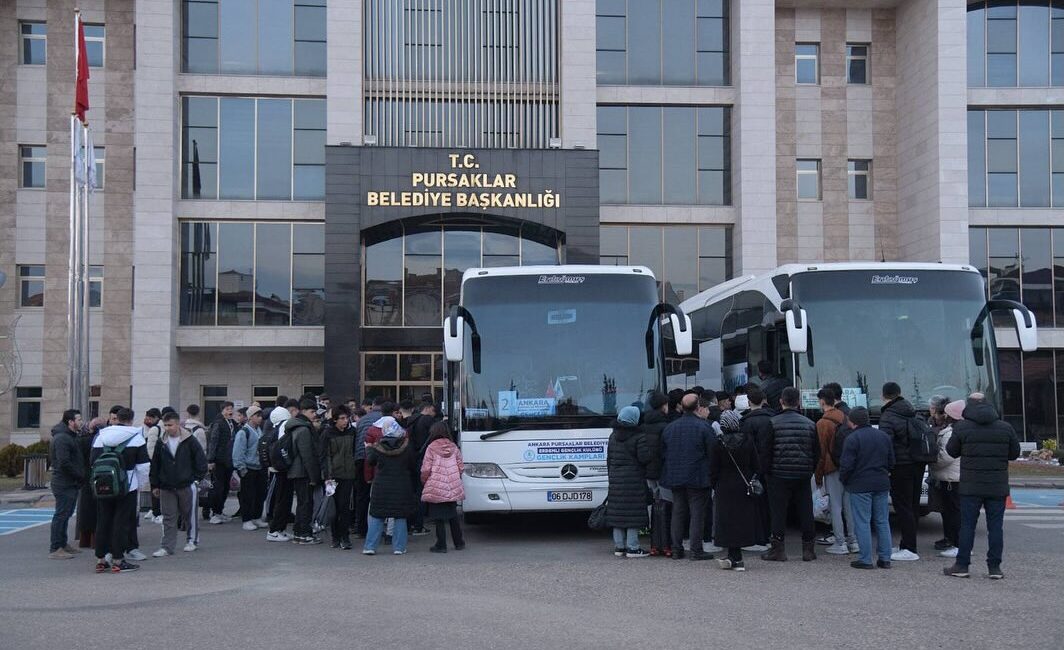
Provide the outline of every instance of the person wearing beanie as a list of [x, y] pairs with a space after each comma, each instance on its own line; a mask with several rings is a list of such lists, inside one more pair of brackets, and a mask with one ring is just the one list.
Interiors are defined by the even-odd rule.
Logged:
[[251, 405], [246, 410], [246, 421], [237, 432], [234, 439], [232, 455], [233, 466], [240, 478], [239, 502], [243, 531], [253, 531], [269, 526], [262, 518], [263, 505], [267, 488], [267, 472], [261, 463], [258, 451], [259, 442], [263, 435], [262, 429], [263, 413], [259, 406]]
[[743, 393], [744, 394], [736, 394], [734, 401], [734, 410], [741, 414], [743, 414], [750, 409], [750, 402], [747, 394]]
[[642, 425], [649, 451], [650, 459], [646, 467], [646, 479], [654, 501], [651, 512], [651, 540], [650, 555], [672, 557], [671, 531], [672, 492], [659, 484], [663, 462], [661, 438], [665, 428], [669, 423], [670, 399], [661, 391], [652, 391], [648, 396], [647, 402], [648, 410], [643, 414]]
[[716, 544], [727, 549], [727, 557], [718, 560], [719, 567], [726, 570], [745, 571], [742, 548], [757, 544], [761, 524], [754, 484], [755, 479], [760, 480], [760, 468], [757, 448], [752, 436], [742, 432], [740, 414], [734, 410], [725, 410], [721, 414], [718, 426], [720, 431], [710, 449], [709, 458], [710, 487], [714, 491], [715, 513], [717, 520], [714, 531]]
[[[285, 471], [279, 471], [273, 467], [269, 467], [268, 471], [270, 478], [267, 490], [266, 505], [268, 514], [269, 528], [266, 539], [271, 542], [287, 542], [291, 540], [286, 531], [287, 526], [292, 516], [291, 508], [292, 504], [292, 486]], [[285, 435], [287, 421], [292, 417], [290, 412], [285, 406], [279, 405], [270, 412], [270, 419], [273, 429], [273, 444]]]
[[610, 435], [607, 452], [608, 490], [606, 513], [606, 524], [613, 528], [614, 552], [615, 557], [639, 558], [648, 557], [649, 553], [639, 547], [639, 530], [649, 524], [646, 505], [646, 468], [652, 458], [646, 436], [639, 425], [641, 413], [637, 407], [627, 406], [619, 410]]
[[[886, 433], [869, 425], [869, 412], [864, 406], [851, 409], [848, 419], [853, 430], [846, 435], [840, 460], [839, 476], [849, 495], [854, 523], [854, 531], [859, 547], [859, 559], [850, 563], [852, 567], [858, 569], [891, 568], [892, 540], [889, 519], [890, 472], [895, 462], [894, 447], [891, 437]], [[878, 561], [873, 565], [872, 521], [876, 528]]]

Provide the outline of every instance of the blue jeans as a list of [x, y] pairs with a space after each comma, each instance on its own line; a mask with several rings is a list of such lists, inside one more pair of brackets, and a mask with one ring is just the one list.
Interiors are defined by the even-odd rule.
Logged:
[[613, 527], [613, 533], [614, 545], [616, 549], [624, 548], [628, 550], [635, 550], [639, 548], [639, 528], [621, 528]]
[[52, 488], [55, 499], [55, 509], [51, 524], [50, 553], [65, 547], [68, 543], [68, 522], [74, 511], [81, 490], [76, 486]]
[[854, 522], [854, 530], [860, 550], [859, 561], [865, 564], [873, 564], [872, 541], [871, 525], [874, 521], [878, 544], [877, 554], [880, 561], [890, 562], [892, 550], [892, 540], [889, 520], [888, 491], [884, 490], [876, 492], [849, 493], [850, 501]]
[[[363, 549], [375, 551], [384, 532], [385, 524], [385, 519], [379, 518], [369, 515], [368, 520], [368, 530]], [[403, 552], [407, 551], [407, 523], [405, 518], [396, 518], [394, 521], [393, 550]]]
[[1006, 503], [1006, 497], [985, 497], [960, 495], [960, 509], [961, 523], [958, 538], [958, 554], [956, 558], [956, 565], [967, 568], [970, 563], [976, 528], [979, 519], [981, 507], [986, 511], [988, 543], [987, 561], [988, 567], [998, 567], [1002, 561], [1003, 547], [1003, 522]]

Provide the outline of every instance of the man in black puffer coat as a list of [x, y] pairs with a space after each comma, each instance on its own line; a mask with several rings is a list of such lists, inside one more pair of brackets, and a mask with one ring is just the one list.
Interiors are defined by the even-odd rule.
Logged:
[[[770, 444], [773, 435], [772, 420], [774, 412], [766, 408], [764, 394], [757, 385], [749, 384], [746, 395], [750, 408], [742, 414], [740, 428], [741, 432], [754, 441], [759, 457], [762, 462], [771, 451]], [[766, 481], [762, 481], [765, 489], [761, 495], [755, 498], [761, 525], [758, 531], [758, 547], [768, 544], [771, 527], [769, 497], [771, 491]], [[761, 472], [764, 473], [764, 465]]]
[[767, 473], [770, 493], [771, 523], [771, 549], [761, 557], [767, 561], [786, 561], [784, 542], [787, 513], [791, 503], [795, 505], [802, 531], [803, 561], [811, 561], [816, 559], [814, 547], [815, 531], [812, 508], [811, 478], [820, 455], [819, 441], [814, 422], [800, 413], [800, 392], [796, 388], [788, 387], [782, 390], [781, 398], [782, 412], [772, 418], [772, 434], [761, 464], [762, 471]]
[[[646, 479], [654, 498], [651, 521], [651, 555], [671, 554], [671, 515], [672, 507], [671, 496], [667, 499], [663, 497], [663, 492], [659, 485], [663, 461], [661, 440], [664, 429], [669, 423], [669, 397], [658, 391], [653, 391], [648, 398], [648, 409], [643, 415], [642, 429], [645, 434], [650, 457], [646, 470]], [[665, 495], [671, 495], [666, 488]]]
[[1003, 550], [1003, 521], [1007, 498], [1009, 494], [1008, 463], [1019, 456], [1020, 444], [1012, 426], [1000, 419], [996, 410], [979, 392], [971, 396], [963, 412], [963, 420], [953, 425], [953, 432], [945, 450], [948, 454], [961, 460], [960, 488], [961, 524], [958, 543], [958, 553], [954, 565], [944, 570], [944, 574], [956, 577], [969, 577], [968, 570], [980, 508], [986, 511], [988, 542], [987, 564], [989, 577], [993, 579], [1004, 578], [1000, 568]]
[[894, 443], [895, 465], [891, 472], [891, 498], [901, 536], [899, 551], [892, 556], [892, 560], [905, 561], [920, 560], [917, 551], [917, 524], [924, 471], [924, 464], [914, 463], [910, 450], [909, 421], [917, 417], [913, 404], [901, 396], [900, 386], [894, 382], [887, 382], [882, 389], [884, 404], [882, 408], [879, 424], [880, 430], [889, 435]]
[[648, 525], [646, 468], [651, 458], [646, 436], [639, 426], [640, 413], [638, 407], [628, 406], [620, 410], [609, 440], [607, 456], [608, 482], [608, 496], [606, 512], [606, 524], [613, 528], [614, 555], [618, 557], [641, 558], [650, 555], [639, 546], [639, 529]]

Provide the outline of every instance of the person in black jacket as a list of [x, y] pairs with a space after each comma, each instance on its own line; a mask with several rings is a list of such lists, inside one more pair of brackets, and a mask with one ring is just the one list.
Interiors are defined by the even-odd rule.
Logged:
[[156, 447], [151, 456], [149, 478], [153, 496], [159, 500], [163, 519], [163, 530], [160, 548], [153, 553], [153, 557], [163, 557], [174, 554], [176, 547], [176, 533], [179, 528], [187, 530], [185, 552], [196, 551], [198, 544], [198, 521], [194, 515], [196, 510], [197, 491], [194, 485], [208, 474], [206, 455], [196, 438], [180, 426], [180, 419], [176, 412], [166, 413], [162, 420], [163, 436], [156, 441]]
[[[414, 406], [413, 402], [404, 401], [400, 405], [400, 410], [404, 415], [404, 419], [399, 423], [408, 433], [410, 439], [409, 443], [415, 453], [418, 467], [420, 467], [425, 455], [425, 451], [429, 440], [429, 431], [436, 420], [436, 409], [432, 402], [426, 401], [419, 404], [419, 413], [413, 413]], [[410, 534], [417, 536], [427, 535], [431, 532], [424, 527], [425, 513], [425, 507], [421, 500], [421, 486], [420, 477], [414, 476], [414, 487], [418, 506], [415, 511], [411, 520]]]
[[639, 529], [648, 525], [647, 502], [646, 468], [651, 458], [646, 436], [639, 427], [640, 413], [637, 407], [627, 406], [619, 410], [609, 441], [607, 454], [608, 490], [606, 513], [606, 523], [613, 528], [614, 555], [618, 557], [639, 558], [648, 557], [649, 553], [639, 547]]
[[1001, 565], [1003, 550], [1003, 523], [1006, 500], [1009, 495], [1008, 462], [1019, 457], [1020, 450], [1019, 441], [1011, 425], [1000, 419], [997, 412], [981, 393], [975, 393], [970, 397], [962, 415], [963, 419], [955, 424], [945, 452], [961, 461], [960, 488], [961, 524], [958, 543], [958, 552], [954, 565], [943, 570], [946, 575], [956, 577], [969, 577], [968, 570], [980, 508], [985, 509], [989, 549], [987, 554], [988, 576], [992, 579], [1003, 579]]
[[[766, 407], [764, 395], [759, 386], [752, 384], [747, 384], [745, 397], [749, 408], [742, 412], [740, 428], [745, 435], [753, 440], [760, 459], [765, 457], [765, 449], [772, 437], [772, 418], [775, 413]], [[769, 534], [771, 527], [769, 499], [770, 490], [766, 480], [763, 480], [763, 493], [755, 499], [755, 505], [757, 509], [761, 524], [758, 531], [757, 542], [747, 550], [762, 552], [768, 550]], [[762, 472], [766, 471], [762, 466]]]
[[660, 484], [672, 490], [674, 502], [674, 514], [672, 522], [673, 559], [681, 559], [685, 557], [682, 543], [685, 532], [689, 534], [691, 559], [696, 561], [713, 559], [713, 555], [704, 551], [702, 546], [706, 506], [709, 496], [708, 452], [715, 436], [710, 425], [695, 414], [699, 398], [694, 394], [685, 394], [680, 402], [684, 413], [681, 418], [668, 424], [662, 435], [663, 466]]
[[393, 417], [385, 416], [373, 424], [382, 431], [382, 438], [367, 449], [367, 463], [376, 470], [371, 488], [368, 530], [362, 553], [366, 555], [375, 555], [387, 518], [394, 518], [393, 552], [396, 556], [406, 554], [407, 532], [406, 520], [415, 509], [412, 475], [420, 470], [416, 463], [416, 453], [412, 449], [405, 431]]
[[70, 559], [81, 550], [69, 546], [67, 532], [69, 520], [73, 514], [80, 490], [80, 486], [86, 479], [84, 463], [76, 436], [82, 425], [81, 411], [71, 409], [64, 412], [62, 421], [51, 429], [52, 439], [49, 449], [52, 472], [51, 489], [55, 498], [55, 509], [51, 524], [50, 559]]
[[760, 517], [756, 504], [757, 495], [753, 493], [750, 482], [760, 474], [758, 454], [754, 439], [741, 431], [741, 420], [737, 411], [727, 410], [721, 413], [720, 423], [721, 433], [711, 448], [709, 468], [710, 484], [714, 492], [716, 522], [714, 527], [716, 544], [727, 549], [727, 557], [718, 560], [720, 567], [726, 570], [745, 571], [741, 548], [757, 544], [760, 525]]
[[643, 415], [642, 428], [646, 438], [650, 459], [646, 467], [646, 479], [654, 500], [651, 512], [651, 547], [649, 552], [651, 556], [665, 555], [670, 558], [672, 553], [671, 533], [672, 493], [668, 488], [664, 488], [659, 484], [662, 468], [662, 434], [669, 421], [669, 398], [659, 391], [652, 391], [648, 397], [648, 409]]
[[757, 365], [759, 378], [761, 383], [760, 388], [767, 402], [769, 409], [777, 413], [781, 410], [780, 401], [783, 390], [792, 385], [790, 381], [780, 376], [776, 375], [771, 361], [762, 358]]
[[354, 482], [357, 476], [354, 454], [354, 445], [356, 438], [356, 428], [350, 425], [351, 413], [346, 405], [333, 407], [330, 421], [325, 425], [320, 442], [324, 480], [335, 484], [334, 498], [336, 514], [331, 526], [332, 536], [332, 547], [347, 550], [351, 550], [350, 532], [352, 508], [354, 496]]
[[230, 481], [233, 470], [232, 457], [232, 446], [237, 426], [233, 419], [234, 404], [227, 400], [223, 405], [221, 412], [211, 425], [208, 434], [208, 441], [206, 455], [212, 480], [212, 487], [209, 498], [212, 515], [208, 523], [215, 524], [225, 523], [231, 519], [224, 514], [224, 507], [230, 491]]
[[317, 436], [314, 425], [317, 411], [317, 402], [314, 398], [304, 396], [299, 403], [300, 412], [286, 423], [285, 435], [292, 435], [292, 445], [294, 452], [294, 460], [286, 473], [296, 497], [296, 510], [292, 541], [297, 544], [320, 544], [321, 540], [314, 535], [311, 527], [314, 505], [314, 492], [321, 484], [321, 467]]
[[814, 545], [815, 535], [815, 524], [813, 519], [811, 481], [820, 453], [819, 443], [815, 424], [800, 412], [800, 392], [791, 386], [782, 390], [780, 402], [783, 411], [772, 418], [772, 433], [762, 449], [761, 467], [768, 477], [771, 515], [771, 549], [762, 555], [762, 559], [772, 561], [786, 561], [784, 538], [787, 514], [790, 504], [794, 503], [802, 530], [803, 561], [816, 560]]
[[917, 524], [924, 471], [924, 465], [915, 463], [910, 452], [909, 421], [917, 417], [913, 404], [901, 396], [900, 386], [894, 382], [887, 382], [882, 388], [883, 404], [878, 428], [890, 436], [894, 445], [895, 465], [891, 473], [891, 499], [896, 515], [896, 522], [901, 534], [899, 550], [892, 555], [892, 561], [915, 561], [920, 559], [917, 553]]

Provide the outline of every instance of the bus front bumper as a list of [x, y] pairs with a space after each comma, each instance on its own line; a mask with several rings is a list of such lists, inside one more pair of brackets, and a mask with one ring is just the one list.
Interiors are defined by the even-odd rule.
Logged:
[[488, 479], [464, 477], [465, 499], [462, 504], [463, 512], [505, 513], [514, 512], [542, 512], [590, 510], [601, 504], [607, 496], [607, 481], [580, 484], [556, 482], [533, 483], [517, 482], [505, 479]]

